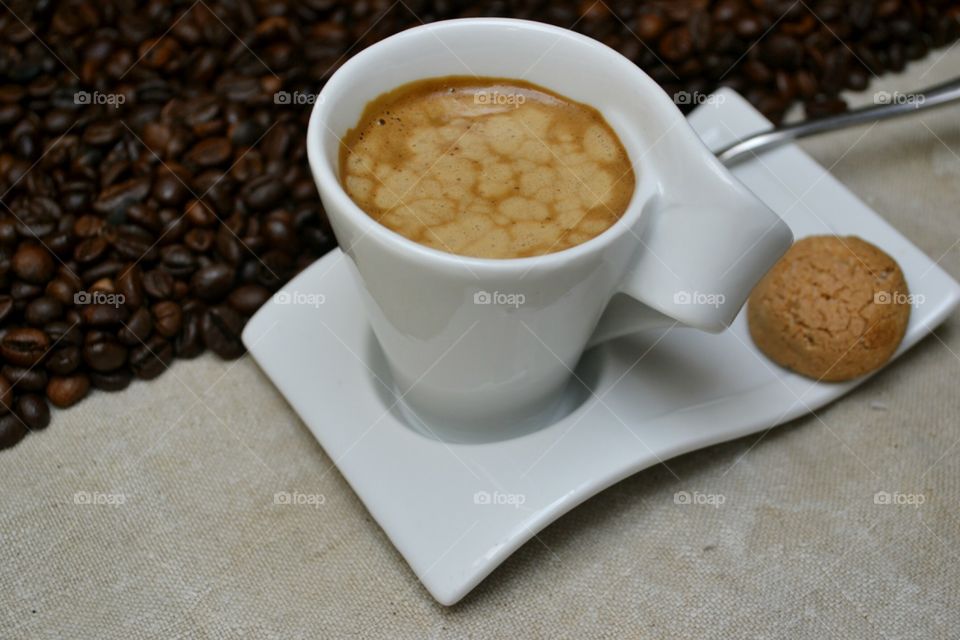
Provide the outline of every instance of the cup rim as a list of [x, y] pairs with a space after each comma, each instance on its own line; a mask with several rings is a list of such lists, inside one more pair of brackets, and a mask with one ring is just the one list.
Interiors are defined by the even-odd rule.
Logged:
[[[325, 185], [325, 196], [361, 229], [363, 237], [369, 236], [379, 239], [382, 244], [393, 246], [411, 253], [420, 259], [487, 272], [509, 271], [539, 267], [549, 268], [586, 258], [602, 250], [636, 226], [644, 208], [640, 198], [640, 181], [638, 180], [626, 209], [616, 222], [599, 234], [577, 245], [542, 255], [511, 258], [488, 258], [462, 255], [420, 244], [390, 229], [362, 210], [347, 193], [337, 176], [336, 168], [327, 160], [322, 143], [324, 136], [332, 135], [339, 140], [339, 136], [324, 124], [333, 103], [327, 96], [337, 91], [344, 78], [366, 63], [375, 55], [375, 50], [400, 45], [428, 34], [474, 25], [486, 29], [518, 28], [525, 30], [549, 32], [569, 41], [588, 46], [635, 76], [636, 80], [647, 87], [659, 88], [642, 70], [617, 51], [592, 38], [567, 29], [535, 21], [509, 18], [459, 18], [424, 24], [404, 30], [370, 46], [351, 58], [334, 73], [319, 93], [308, 123], [307, 146], [308, 159], [316, 183]], [[637, 160], [627, 151], [632, 167], [637, 171]], [[395, 87], [387, 87], [382, 93]]]

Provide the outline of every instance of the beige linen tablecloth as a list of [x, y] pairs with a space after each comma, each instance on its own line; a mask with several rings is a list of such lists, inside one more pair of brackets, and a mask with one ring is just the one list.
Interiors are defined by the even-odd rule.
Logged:
[[[836, 404], [770, 432], [686, 455], [669, 463], [680, 481], [660, 467], [637, 474], [575, 509], [526, 545], [458, 605], [447, 609], [434, 602], [344, 481], [321, 448], [250, 358], [229, 364], [210, 357], [176, 364], [159, 379], [116, 394], [95, 393], [75, 409], [56, 413], [51, 428], [0, 454], [0, 638], [599, 637], [956, 638], [960, 632], [960, 322], [956, 315], [899, 361]], [[804, 144], [815, 157], [952, 275], [960, 279], [960, 117], [956, 108], [875, 127], [830, 135]], [[852, 102], [867, 103], [875, 90], [907, 90], [960, 75], [959, 45], [879, 81]], [[722, 507], [673, 504], [678, 490], [723, 494]], [[276, 505], [273, 494], [283, 491], [323, 495], [323, 505]], [[922, 505], [876, 505], [878, 490], [911, 496]]]

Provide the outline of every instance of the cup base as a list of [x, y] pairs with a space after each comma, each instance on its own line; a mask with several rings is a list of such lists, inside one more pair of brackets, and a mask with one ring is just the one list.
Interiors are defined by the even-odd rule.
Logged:
[[411, 406], [394, 387], [395, 398], [400, 398], [395, 407], [396, 413], [407, 426], [424, 437], [443, 442], [462, 444], [478, 444], [508, 440], [530, 434], [554, 424], [577, 410], [589, 397], [589, 390], [576, 378], [572, 376], [561, 388], [527, 409], [504, 414], [492, 414], [480, 419], [467, 419], [463, 416], [435, 413]]

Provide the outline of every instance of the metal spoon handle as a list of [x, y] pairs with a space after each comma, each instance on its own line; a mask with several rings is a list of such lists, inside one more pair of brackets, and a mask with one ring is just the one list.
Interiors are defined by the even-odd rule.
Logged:
[[865, 107], [826, 117], [797, 123], [754, 134], [716, 152], [717, 157], [727, 166], [731, 166], [744, 159], [767, 149], [775, 147], [796, 139], [853, 126], [878, 122], [884, 120], [934, 108], [955, 102], [960, 101], [960, 77], [919, 92], [886, 94], [891, 101], [883, 104]]

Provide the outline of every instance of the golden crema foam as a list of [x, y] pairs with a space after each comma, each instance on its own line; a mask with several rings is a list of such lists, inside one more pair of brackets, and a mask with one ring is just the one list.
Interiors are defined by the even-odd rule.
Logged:
[[368, 215], [399, 234], [424, 245], [455, 254], [488, 258], [518, 258], [556, 252], [587, 241], [609, 228], [625, 212], [636, 185], [630, 158], [612, 129], [597, 110], [525, 81], [491, 78], [443, 77], [409, 83], [383, 95], [367, 105], [356, 127], [347, 133], [340, 148], [340, 176], [347, 193]]

